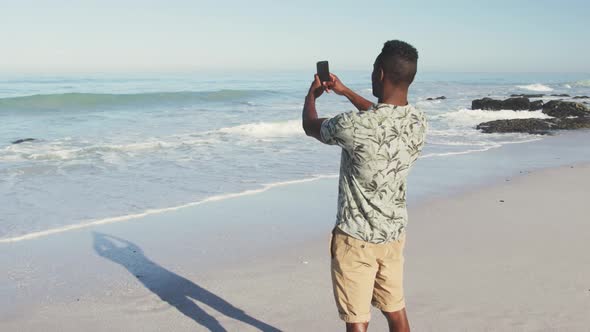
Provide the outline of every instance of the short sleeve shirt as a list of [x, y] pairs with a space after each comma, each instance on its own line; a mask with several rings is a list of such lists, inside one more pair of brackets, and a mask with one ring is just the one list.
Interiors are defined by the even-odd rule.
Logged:
[[340, 169], [336, 226], [353, 237], [372, 243], [384, 243], [399, 239], [405, 229], [408, 219], [406, 205], [406, 180], [410, 169], [420, 154], [425, 142], [427, 123], [423, 112], [411, 105], [401, 106], [386, 104], [376, 104], [366, 111], [352, 111], [339, 114], [322, 122], [320, 133], [322, 141], [327, 144], [340, 146], [342, 148]]

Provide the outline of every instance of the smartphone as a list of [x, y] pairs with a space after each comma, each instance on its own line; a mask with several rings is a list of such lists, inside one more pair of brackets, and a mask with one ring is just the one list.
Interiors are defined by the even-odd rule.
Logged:
[[331, 81], [331, 78], [329, 74], [329, 68], [328, 61], [320, 61], [318, 62], [317, 63], [317, 73], [320, 79], [320, 81], [324, 82]]

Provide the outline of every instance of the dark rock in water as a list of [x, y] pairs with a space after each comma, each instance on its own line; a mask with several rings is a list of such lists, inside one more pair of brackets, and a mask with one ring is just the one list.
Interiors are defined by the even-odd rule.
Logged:
[[487, 97], [483, 97], [485, 98], [473, 100], [471, 108], [473, 109], [492, 110], [498, 110], [502, 108], [502, 101], [500, 100], [495, 100]]
[[430, 98], [425, 99], [429, 101], [436, 100], [443, 100], [447, 98], [444, 96], [439, 96], [441, 97], [431, 98]]
[[34, 138], [23, 138], [25, 139], [20, 139], [10, 142], [13, 144], [19, 144], [24, 142], [35, 141], [37, 140]]
[[538, 101], [534, 101], [530, 102], [530, 106], [529, 110], [532, 111], [534, 111], [542, 109], [544, 104], [542, 100], [536, 100]]
[[528, 98], [518, 97], [509, 98], [505, 100], [496, 100], [485, 97], [487, 98], [477, 99], [472, 101], [472, 109], [493, 110], [530, 110], [530, 102]]
[[547, 134], [552, 128], [553, 124], [545, 119], [529, 118], [531, 119], [517, 119], [497, 120], [481, 123], [476, 128], [480, 130], [484, 133], [520, 133], [543, 134]]
[[517, 97], [532, 98], [540, 98], [544, 96], [544, 94], [512, 94], [509, 96], [513, 97]]
[[480, 130], [484, 133], [519, 133], [542, 134], [548, 134], [554, 130], [590, 129], [590, 117], [578, 117], [576, 118], [564, 118], [542, 119], [531, 118], [529, 119], [517, 119], [499, 120], [491, 121], [479, 124], [476, 128]]
[[554, 100], [548, 102], [543, 105], [543, 110], [542, 112], [550, 116], [557, 117], [582, 116], [590, 115], [590, 111], [584, 104], [575, 102], [559, 101]]
[[552, 94], [549, 96], [562, 97], [570, 97], [570, 95], [568, 94]]
[[528, 98], [518, 97], [514, 98], [511, 98], [507, 99], [502, 102], [503, 106], [507, 109], [514, 110], [529, 110], [530, 108], [530, 102]]
[[589, 96], [585, 96], [586, 95], [582, 96], [576, 96], [572, 98], [574, 99], [588, 99], [590, 98]]
[[556, 127], [555, 129], [567, 130], [576, 129], [586, 129], [590, 128], [590, 117], [578, 117], [574, 118], [561, 118], [551, 119], [553, 123], [554, 123]]

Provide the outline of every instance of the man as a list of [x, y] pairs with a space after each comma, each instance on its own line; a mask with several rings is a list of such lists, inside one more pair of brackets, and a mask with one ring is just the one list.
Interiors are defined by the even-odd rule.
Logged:
[[[373, 95], [378, 98], [378, 103], [374, 104], [358, 95], [341, 83], [337, 76], [331, 74], [331, 82], [321, 82], [316, 74], [305, 101], [303, 112], [303, 127], [306, 134], [326, 144], [342, 147], [339, 186], [337, 220], [330, 239], [331, 269], [333, 291], [340, 318], [346, 322], [346, 331], [367, 331], [371, 304], [381, 310], [387, 319], [390, 331], [409, 331], [402, 284], [403, 270], [403, 252], [407, 220], [406, 199], [406, 178], [411, 167], [418, 157], [424, 144], [427, 125], [424, 114], [408, 103], [408, 90], [416, 74], [418, 53], [415, 48], [405, 42], [394, 40], [386, 42], [373, 67], [372, 78]], [[330, 89], [348, 98], [358, 110], [339, 114], [332, 118], [318, 118], [314, 100]]]

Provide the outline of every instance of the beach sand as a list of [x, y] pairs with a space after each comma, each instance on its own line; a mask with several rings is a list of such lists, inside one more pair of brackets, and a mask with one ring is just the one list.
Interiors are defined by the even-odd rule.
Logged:
[[[340, 331], [345, 325], [338, 318], [331, 287], [328, 241], [336, 212], [337, 178], [273, 187], [267, 191], [118, 223], [96, 226], [17, 242], [0, 244], [0, 331], [274, 331]], [[590, 164], [577, 164], [558, 168], [525, 172], [519, 177], [502, 179], [492, 186], [475, 188], [447, 197], [436, 197], [409, 207], [405, 283], [407, 309], [413, 331], [590, 331], [590, 223], [588, 201], [590, 182]], [[386, 331], [386, 320], [373, 308], [369, 331]]]

